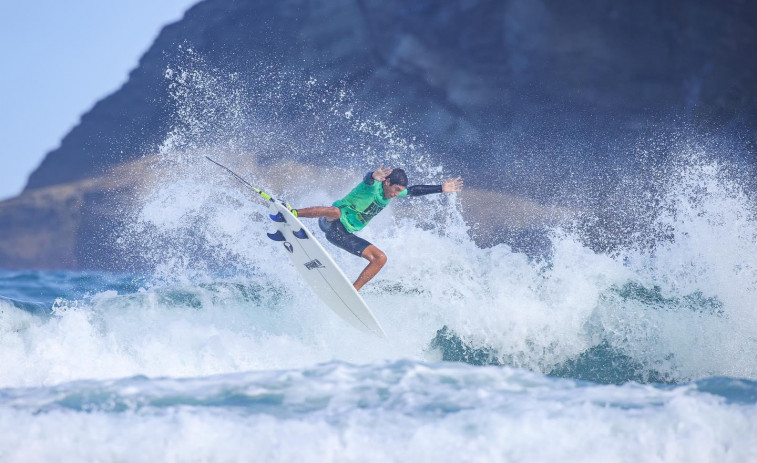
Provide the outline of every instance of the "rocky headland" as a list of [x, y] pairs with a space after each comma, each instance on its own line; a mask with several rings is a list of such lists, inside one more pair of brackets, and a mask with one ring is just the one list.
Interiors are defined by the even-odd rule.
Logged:
[[[381, 143], [370, 156], [354, 155], [363, 145], [345, 145], [343, 133], [321, 125], [318, 134], [308, 133], [314, 114], [307, 95], [290, 90], [287, 101], [267, 108], [264, 96], [274, 85], [295, 86], [312, 81], [328, 90], [345, 89], [365, 118], [403, 128], [403, 137], [418, 137], [428, 165], [442, 164], [446, 171], [463, 173], [470, 190], [463, 212], [483, 244], [502, 239], [500, 230], [527, 232], [572, 215], [577, 206], [566, 199], [594, 184], [611, 185], [616, 175], [634, 163], [632, 148], [637, 139], [687, 129], [738, 138], [746, 148], [740, 155], [754, 162], [757, 127], [757, 8], [752, 2], [710, 0], [659, 2], [648, 0], [621, 3], [602, 0], [579, 2], [508, 0], [415, 1], [339, 0], [293, 0], [277, 1], [203, 0], [187, 11], [182, 20], [165, 27], [121, 89], [96, 104], [35, 170], [21, 196], [0, 203], [0, 268], [129, 268], [130, 256], [113, 244], [119, 227], [143, 190], [161, 174], [152, 158], [169, 150], [190, 150], [210, 138], [215, 147], [238, 137], [235, 152], [251, 156], [261, 172], [273, 165], [293, 163], [322, 176], [341, 165], [350, 174], [364, 168], [368, 160], [381, 159]], [[214, 74], [245, 91], [233, 101], [258, 99], [256, 106], [243, 106], [233, 124], [214, 124], [218, 115], [196, 107], [190, 119], [177, 107], [176, 72], [193, 70], [187, 52], [201, 60], [202, 72]], [[272, 146], [248, 135], [263, 126], [280, 136]], [[502, 204], [509, 219], [493, 220], [481, 204]], [[207, 101], [214, 112], [232, 107], [222, 101]], [[399, 159], [412, 160], [414, 151], [405, 145]], [[180, 144], [169, 146], [178, 132], [185, 135]], [[202, 130], [193, 140], [185, 137], [198, 127]]]

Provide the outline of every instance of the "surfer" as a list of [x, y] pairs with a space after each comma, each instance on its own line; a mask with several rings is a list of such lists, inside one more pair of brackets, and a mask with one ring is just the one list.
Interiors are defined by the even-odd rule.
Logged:
[[365, 175], [362, 182], [343, 198], [335, 202], [330, 206], [318, 206], [291, 210], [296, 217], [319, 218], [319, 226], [324, 231], [329, 242], [357, 256], [367, 259], [369, 263], [352, 285], [359, 290], [378, 273], [387, 261], [386, 255], [377, 247], [354, 233], [364, 228], [371, 219], [388, 205], [394, 197], [419, 196], [436, 193], [449, 193], [461, 191], [463, 183], [460, 177], [447, 180], [440, 185], [414, 185], [409, 187], [406, 173], [401, 169], [384, 168], [382, 164], [378, 169]]

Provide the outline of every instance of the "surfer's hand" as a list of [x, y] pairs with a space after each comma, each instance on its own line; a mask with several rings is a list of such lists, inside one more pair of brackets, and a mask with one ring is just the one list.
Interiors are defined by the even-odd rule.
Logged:
[[462, 190], [463, 184], [461, 177], [458, 177], [454, 179], [447, 179], [442, 185], [442, 192], [447, 193], [458, 192]]
[[390, 175], [393, 170], [394, 169], [388, 168], [384, 168], [382, 163], [378, 169], [374, 170], [372, 176], [375, 181], [382, 182], [385, 180], [388, 175]]

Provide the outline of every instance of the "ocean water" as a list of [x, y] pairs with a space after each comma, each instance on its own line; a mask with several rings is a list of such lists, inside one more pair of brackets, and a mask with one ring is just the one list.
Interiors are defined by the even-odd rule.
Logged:
[[[537, 253], [521, 252], [507, 243], [476, 244], [460, 210], [462, 197], [447, 194], [408, 200], [424, 214], [401, 213], [399, 202], [375, 218], [361, 234], [387, 252], [389, 263], [362, 293], [387, 333], [386, 340], [353, 329], [320, 303], [265, 233], [271, 231], [264, 205], [224, 172], [203, 159], [208, 154], [233, 166], [257, 185], [269, 185], [245, 160], [251, 155], [291, 148], [317, 154], [339, 139], [341, 153], [361, 152], [342, 167], [356, 170], [382, 162], [406, 166], [415, 183], [431, 183], [451, 174], [429, 160], [411, 137], [363, 116], [340, 90], [320, 89], [315, 81], [264, 86], [291, 95], [300, 92], [298, 121], [275, 119], [280, 95], [251, 95], [194, 62], [165, 73], [177, 100], [177, 124], [153, 160], [158, 179], [140, 189], [117, 242], [140, 259], [134, 273], [0, 271], [0, 462], [73, 461], [123, 462], [188, 461], [486, 462], [493, 461], [744, 462], [757, 460], [757, 213], [754, 197], [716, 146], [682, 143], [645, 183], [630, 180], [619, 188], [616, 218], [633, 219], [631, 233], [616, 230], [587, 207], [570, 222], [543, 231], [547, 245]], [[328, 204], [354, 185], [331, 186], [298, 178], [307, 187], [270, 190], [296, 206]], [[349, 276], [356, 277], [365, 262], [323, 242]], [[302, 133], [288, 134], [280, 127], [301, 127]], [[306, 223], [320, 236], [314, 220]]]
[[[388, 266], [365, 289], [364, 296], [389, 335], [385, 340], [353, 329], [316, 300], [266, 235], [265, 208], [232, 188], [218, 190], [216, 183], [181, 174], [188, 184], [170, 180], [146, 197], [125, 242], [151, 236], [164, 252], [155, 252], [154, 269], [137, 273], [0, 271], [0, 461], [752, 461], [757, 455], [757, 225], [751, 200], [717, 163], [692, 161], [667, 188], [654, 223], [668, 232], [653, 248], [628, 246], [605, 252], [593, 251], [579, 232], [553, 229], [549, 253], [531, 257], [503, 244], [482, 248], [469, 238], [454, 197], [428, 199], [426, 206], [446, 211], [437, 227], [384, 212], [364, 233], [390, 255]], [[203, 234], [207, 249], [215, 249], [230, 265], [222, 269], [208, 265], [208, 254], [178, 246], [165, 250], [165, 243], [186, 235], [191, 230]], [[364, 263], [326, 244], [349, 275], [356, 275]], [[191, 201], [177, 201], [176, 188], [195, 188]]]

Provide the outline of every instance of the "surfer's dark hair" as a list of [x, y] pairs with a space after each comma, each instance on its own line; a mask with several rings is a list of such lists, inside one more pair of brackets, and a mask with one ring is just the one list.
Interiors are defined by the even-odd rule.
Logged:
[[399, 185], [407, 188], [408, 182], [407, 176], [404, 170], [399, 168], [396, 168], [392, 170], [391, 174], [386, 177], [390, 185]]

